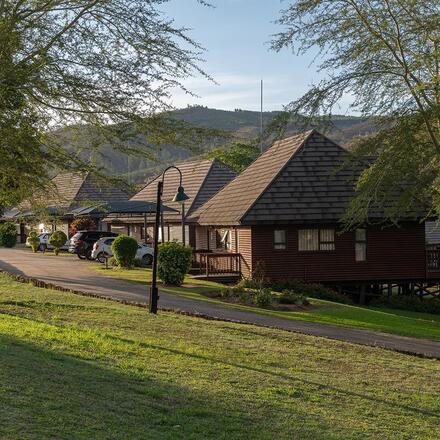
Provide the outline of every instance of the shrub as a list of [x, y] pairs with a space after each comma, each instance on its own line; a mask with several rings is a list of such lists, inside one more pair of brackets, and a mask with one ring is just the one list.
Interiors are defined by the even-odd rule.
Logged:
[[288, 280], [290, 281], [278, 282], [273, 282], [269, 283], [270, 287], [275, 291], [281, 292], [285, 290], [293, 291], [297, 294], [301, 294], [305, 296], [347, 304], [353, 304], [352, 300], [347, 296], [327, 287], [314, 283], [307, 283], [297, 280]]
[[35, 253], [38, 251], [40, 243], [40, 241], [36, 232], [34, 231], [29, 232], [28, 241], [31, 246], [32, 251]]
[[97, 228], [96, 222], [91, 218], [89, 217], [79, 217], [71, 223], [69, 232], [71, 236], [75, 234], [79, 231], [84, 230], [96, 230]]
[[424, 298], [422, 299], [416, 296], [412, 295], [405, 295], [403, 296], [392, 296], [390, 297], [382, 296], [372, 300], [370, 303], [371, 306], [375, 306], [392, 308], [396, 309], [413, 311], [425, 313], [436, 314], [440, 314], [440, 298]]
[[189, 271], [191, 267], [192, 257], [192, 248], [176, 242], [167, 242], [159, 245], [158, 256], [158, 276], [165, 284], [169, 284], [179, 286], [183, 283], [185, 276]]
[[266, 288], [263, 288], [256, 291], [253, 300], [254, 300], [254, 304], [258, 306], [259, 307], [266, 307], [272, 304], [272, 294], [270, 289]]
[[2, 224], [0, 224], [0, 246], [8, 247], [9, 248], [14, 247], [17, 241], [17, 232], [15, 224], [11, 222], [6, 222]]
[[282, 304], [293, 304], [301, 306], [302, 305], [309, 305], [309, 302], [304, 294], [295, 292], [287, 289], [285, 289], [278, 298], [279, 303]]
[[113, 256], [117, 265], [120, 267], [129, 268], [133, 266], [136, 254], [138, 247], [138, 243], [134, 238], [124, 235], [119, 235], [113, 242], [111, 247], [112, 249]]
[[49, 241], [50, 245], [54, 246], [54, 251], [55, 255], [58, 255], [61, 247], [66, 243], [67, 239], [67, 238], [66, 234], [62, 231], [56, 231], [51, 234]]

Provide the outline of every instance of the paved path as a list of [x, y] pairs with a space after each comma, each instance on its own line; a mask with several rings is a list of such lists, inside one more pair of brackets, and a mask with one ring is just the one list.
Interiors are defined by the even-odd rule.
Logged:
[[[365, 330], [279, 318], [245, 311], [213, 303], [185, 298], [161, 292], [159, 303], [160, 307], [200, 314], [222, 319], [278, 328], [310, 335], [330, 338], [353, 343], [375, 346], [407, 353], [421, 355], [440, 359], [440, 342], [394, 335]], [[74, 290], [84, 291], [104, 297], [141, 303], [146, 303], [148, 287], [144, 285], [115, 279], [103, 276], [90, 269], [90, 264], [98, 264], [80, 260], [74, 257], [59, 257], [36, 255], [24, 248], [10, 249], [0, 248], [0, 269], [8, 272], [38, 279]]]

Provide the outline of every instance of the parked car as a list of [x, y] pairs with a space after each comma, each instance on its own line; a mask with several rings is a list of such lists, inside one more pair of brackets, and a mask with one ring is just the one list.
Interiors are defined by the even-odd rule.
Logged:
[[[51, 233], [42, 233], [37, 236], [37, 239], [38, 237], [40, 243], [38, 249], [39, 250], [43, 252], [47, 250], [51, 250], [55, 248], [49, 243]], [[68, 250], [69, 246], [69, 240], [67, 240], [65, 244], [59, 249], [63, 250]], [[29, 236], [26, 240], [26, 247], [31, 247], [31, 245], [29, 242]]]
[[[104, 264], [106, 258], [108, 258], [113, 255], [111, 247], [115, 237], [103, 237], [94, 243], [93, 248], [91, 255], [92, 259], [95, 259], [100, 262]], [[139, 261], [143, 265], [148, 266], [152, 264], [153, 256], [153, 250], [150, 246], [143, 244], [138, 244], [138, 248], [136, 254], [135, 259]]]
[[92, 253], [94, 243], [98, 240], [103, 237], [115, 237], [119, 234], [105, 231], [78, 231], [70, 240], [69, 248], [69, 252], [74, 253], [81, 259], [87, 259], [91, 260], [93, 259], [91, 255]]

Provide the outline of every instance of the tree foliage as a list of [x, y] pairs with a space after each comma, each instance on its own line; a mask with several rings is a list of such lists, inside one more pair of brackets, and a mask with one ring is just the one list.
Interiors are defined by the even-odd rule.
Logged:
[[124, 235], [119, 235], [113, 242], [111, 247], [114, 258], [117, 265], [121, 267], [128, 268], [132, 267], [134, 263], [135, 258], [138, 247], [138, 243], [134, 238]]
[[79, 217], [73, 221], [70, 225], [69, 233], [72, 235], [76, 234], [78, 231], [87, 230], [96, 230], [97, 228], [96, 221], [90, 217]]
[[[163, 0], [16, 0], [0, 1], [0, 205], [11, 205], [29, 195], [34, 188], [45, 188], [55, 169], [88, 170], [94, 167], [93, 155], [99, 154], [101, 146], [106, 143], [128, 154], [154, 156], [153, 144], [170, 143], [187, 147], [200, 143], [206, 133], [168, 116], [170, 91], [180, 88], [189, 93], [181, 81], [195, 73], [207, 76], [198, 66], [202, 48], [188, 36], [186, 29], [177, 27], [160, 10]], [[85, 160], [81, 150], [68, 153], [51, 132], [65, 125], [80, 131], [87, 127], [94, 127], [93, 134], [87, 147], [91, 161]], [[148, 135], [141, 145], [136, 142], [140, 132]]]
[[63, 231], [59, 230], [54, 232], [50, 235], [49, 243], [54, 247], [54, 251], [55, 255], [58, 255], [61, 247], [65, 244], [67, 240], [67, 236], [66, 235]]
[[33, 230], [32, 229], [29, 233], [28, 237], [28, 241], [30, 245], [33, 252], [35, 253], [38, 251], [40, 243], [37, 232]]
[[180, 286], [183, 282], [186, 275], [189, 271], [191, 267], [192, 255], [192, 248], [176, 242], [168, 242], [159, 244], [158, 257], [158, 277], [166, 284]]
[[[283, 11], [278, 23], [285, 28], [275, 38], [272, 45], [276, 51], [288, 46], [299, 54], [318, 49], [319, 70], [327, 73], [326, 78], [314, 86], [303, 96], [287, 105], [287, 114], [296, 117], [306, 116], [312, 119], [324, 114], [330, 115], [342, 98], [353, 97], [351, 109], [365, 116], [374, 117], [381, 129], [377, 135], [357, 142], [353, 147], [355, 151], [354, 160], [364, 162], [365, 169], [357, 185], [357, 193], [344, 220], [349, 226], [366, 220], [369, 212], [375, 209], [385, 209], [388, 220], [395, 221], [402, 217], [414, 214], [415, 207], [428, 205], [439, 214], [440, 108], [440, 4], [431, 0], [295, 0]], [[279, 121], [285, 125], [290, 118], [285, 116]]]
[[17, 241], [17, 230], [15, 224], [11, 222], [5, 222], [1, 224], [0, 225], [0, 246], [8, 247], [9, 248], [14, 247]]
[[246, 168], [257, 158], [260, 153], [259, 147], [254, 144], [238, 142], [235, 141], [230, 143], [224, 147], [211, 150], [207, 156], [211, 159], [218, 159], [237, 172], [242, 172]]

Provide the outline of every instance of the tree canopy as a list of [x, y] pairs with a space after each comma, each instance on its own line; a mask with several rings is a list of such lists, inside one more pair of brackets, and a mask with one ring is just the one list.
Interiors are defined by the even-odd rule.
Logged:
[[[288, 105], [286, 110], [289, 115], [313, 117], [331, 114], [343, 98], [352, 97], [351, 110], [368, 117], [375, 117], [381, 129], [376, 135], [355, 141], [353, 159], [365, 163], [365, 169], [357, 184], [357, 195], [351, 204], [344, 219], [348, 226], [367, 221], [370, 210], [378, 208], [384, 209], [388, 221], [395, 222], [414, 211], [414, 207], [427, 206], [430, 214], [440, 214], [440, 31], [440, 4], [431, 0], [295, 0], [282, 13], [278, 22], [284, 29], [273, 39], [272, 46], [275, 51], [288, 47], [299, 53], [317, 50], [319, 69], [327, 74], [325, 79], [311, 87], [306, 94]], [[289, 118], [280, 119], [284, 125]]]
[[[190, 93], [184, 86], [182, 80], [196, 73], [208, 77], [199, 67], [202, 48], [188, 36], [186, 29], [178, 27], [159, 10], [164, 0], [5, 0], [0, 2], [0, 205], [9, 205], [31, 195], [35, 188], [44, 188], [54, 169], [86, 170], [92, 165], [84, 160], [79, 151], [67, 153], [50, 132], [66, 124], [73, 128], [94, 127], [97, 142], [87, 146], [98, 150], [104, 138], [117, 148], [130, 154], [153, 155], [150, 146], [166, 142], [185, 146], [196, 145], [204, 137], [200, 130], [188, 126], [183, 122], [168, 117], [170, 91], [180, 88]], [[129, 142], [137, 137], [139, 133], [147, 133], [147, 146]]]
[[258, 156], [260, 153], [259, 147], [251, 143], [247, 143], [234, 141], [221, 148], [217, 148], [210, 151], [207, 156], [212, 159], [217, 158], [234, 170], [239, 173], [249, 166]]

